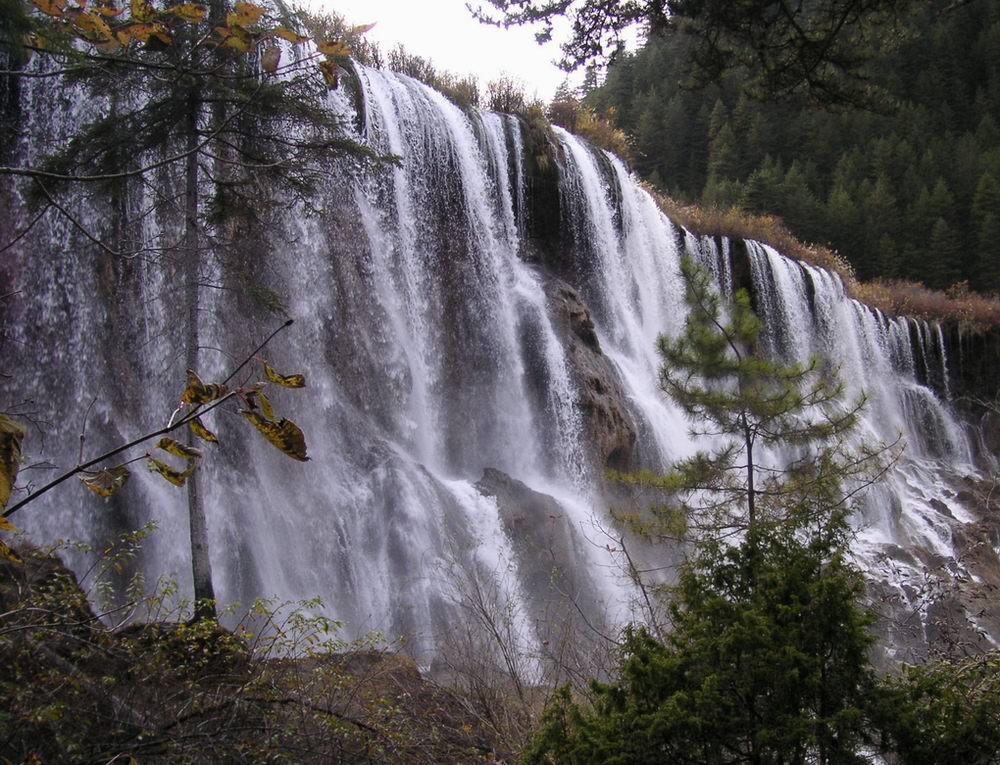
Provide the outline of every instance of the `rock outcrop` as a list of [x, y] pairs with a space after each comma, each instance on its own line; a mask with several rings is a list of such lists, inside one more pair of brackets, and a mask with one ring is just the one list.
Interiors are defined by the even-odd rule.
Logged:
[[581, 409], [589, 443], [592, 444], [592, 458], [598, 470], [608, 467], [620, 470], [630, 469], [634, 463], [637, 438], [636, 419], [632, 412], [616, 369], [602, 351], [589, 310], [576, 290], [562, 280], [552, 280], [549, 293], [556, 327], [560, 331], [573, 377], [579, 389]]
[[583, 547], [587, 543], [573, 527], [562, 506], [551, 496], [535, 491], [523, 483], [498, 470], [487, 468], [475, 487], [481, 494], [496, 499], [502, 524], [518, 558], [522, 581], [537, 622], [550, 626], [562, 624], [569, 627], [567, 620], [573, 613], [582, 614], [594, 624], [600, 621], [604, 610], [588, 570], [586, 552]]

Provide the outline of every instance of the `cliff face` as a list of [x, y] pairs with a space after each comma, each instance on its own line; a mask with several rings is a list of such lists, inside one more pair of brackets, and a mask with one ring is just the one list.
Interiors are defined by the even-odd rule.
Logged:
[[[563, 598], [580, 600], [614, 626], [642, 615], [628, 562], [612, 540], [604, 469], [660, 468], [706, 446], [659, 388], [656, 338], [680, 330], [685, 316], [679, 258], [688, 253], [712, 270], [721, 291], [747, 286], [764, 321], [763, 350], [793, 361], [819, 354], [837, 364], [852, 393], [871, 396], [863, 431], [872, 440], [907, 440], [907, 456], [859, 513], [858, 559], [924, 626], [930, 607], [905, 582], [926, 575], [931, 559], [971, 576], [963, 541], [975, 538], [988, 510], [977, 511], [961, 476], [986, 481], [987, 455], [946, 400], [989, 379], [989, 362], [972, 346], [957, 354], [949, 334], [928, 323], [888, 318], [849, 299], [837, 277], [758, 244], [699, 236], [674, 226], [618, 160], [557, 129], [550, 133], [508, 115], [464, 112], [412, 79], [358, 66], [359, 108], [343, 93], [331, 102], [377, 153], [401, 157], [400, 166], [333, 166], [315, 204], [282, 213], [237, 258], [212, 251], [206, 257], [200, 296], [204, 335], [199, 371], [205, 380], [223, 380], [231, 364], [283, 319], [268, 313], [266, 295], [280, 295], [296, 324], [267, 350], [274, 366], [304, 373], [309, 385], [302, 395], [273, 403], [305, 430], [312, 462], [294, 463], [242, 430], [239, 416], [212, 418], [222, 444], [202, 463], [217, 593], [226, 601], [272, 595], [288, 599], [322, 596], [330, 613], [358, 630], [408, 636], [413, 653], [429, 662], [462, 614], [468, 583], [476, 582], [527, 646], [542, 646], [546, 627], [528, 616], [551, 612], [554, 595], [530, 549], [552, 547]], [[1, 264], [18, 294], [3, 313], [14, 380], [5, 392], [11, 401], [33, 400], [50, 430], [29, 435], [29, 447], [58, 465], [75, 463], [80, 420], [95, 395], [86, 445], [94, 450], [161, 423], [173, 411], [184, 377], [177, 313], [176, 262], [152, 254], [110, 263], [67, 222], [50, 215]], [[23, 521], [40, 540], [72, 536], [100, 545], [110, 532], [156, 519], [161, 528], [137, 563], [152, 579], [168, 571], [187, 581], [187, 534], [183, 495], [154, 476], [137, 473], [111, 506], [71, 492], [45, 499]], [[66, 112], [38, 80], [25, 95], [33, 104], [18, 151], [28, 162], [51, 136], [64, 137], [91, 102]], [[125, 221], [132, 237], [149, 245], [175, 241], [182, 219], [163, 207], [157, 216], [137, 217], [178, 181], [165, 172], [161, 188], [131, 187]], [[104, 221], [108, 200], [73, 197], [86, 220]], [[555, 537], [525, 535], [545, 515], [563, 523]], [[676, 552], [648, 549], [641, 552], [653, 569]], [[19, 196], [6, 190], [11, 219], [26, 219]]]

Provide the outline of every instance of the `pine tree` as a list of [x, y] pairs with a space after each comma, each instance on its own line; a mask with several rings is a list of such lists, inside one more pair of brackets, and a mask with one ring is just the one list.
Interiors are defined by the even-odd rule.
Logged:
[[592, 62], [586, 67], [584, 78], [580, 88], [580, 99], [585, 98], [597, 89], [600, 86], [598, 66], [596, 62]]
[[721, 99], [717, 99], [712, 110], [708, 125], [708, 137], [710, 141], [714, 140], [728, 123], [729, 119], [728, 112], [725, 105]]
[[710, 143], [708, 168], [709, 174], [703, 194], [703, 200], [706, 205], [718, 207], [729, 207], [736, 203], [741, 196], [741, 188], [736, 179], [739, 166], [736, 136], [727, 121], [723, 123]]
[[747, 181], [744, 199], [747, 207], [754, 211], [763, 212], [776, 210], [780, 204], [781, 194], [781, 188], [785, 175], [781, 162], [767, 155], [761, 164], [750, 176]]
[[783, 215], [789, 225], [808, 241], [815, 241], [824, 235], [820, 225], [821, 214], [820, 205], [809, 185], [806, 170], [800, 162], [796, 161], [789, 167], [781, 186], [781, 204], [775, 210]]
[[862, 213], [855, 204], [853, 195], [842, 186], [837, 185], [831, 192], [823, 213], [825, 230], [829, 232], [829, 237], [835, 238], [839, 252], [853, 264], [860, 255], [863, 245], [863, 238]]
[[980, 176], [973, 198], [971, 212], [971, 221], [975, 230], [980, 230], [987, 216], [991, 214], [1000, 214], [1000, 185], [988, 170]]
[[945, 218], [938, 217], [932, 228], [930, 238], [926, 248], [925, 260], [923, 271], [926, 275], [928, 286], [936, 288], [946, 288], [959, 281], [962, 252], [961, 245]]
[[[896, 224], [899, 216], [895, 198], [890, 190], [890, 182], [885, 174], [878, 177], [864, 204], [864, 249], [856, 261], [859, 276], [870, 278], [876, 274], [888, 277], [898, 276], [898, 266], [895, 262], [896, 247]], [[890, 267], [892, 274], [883, 269]]]
[[902, 277], [901, 268], [901, 258], [895, 240], [887, 234], [883, 234], [878, 243], [877, 247], [878, 257], [877, 261], [878, 267], [878, 272], [880, 276], [891, 279]]

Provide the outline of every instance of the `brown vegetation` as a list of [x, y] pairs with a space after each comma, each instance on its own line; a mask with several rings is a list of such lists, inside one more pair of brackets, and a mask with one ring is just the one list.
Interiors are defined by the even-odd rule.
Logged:
[[973, 331], [983, 331], [1000, 325], [1000, 301], [999, 297], [979, 294], [969, 289], [967, 282], [962, 282], [951, 287], [946, 291], [932, 290], [919, 283], [877, 280], [865, 283], [856, 282], [851, 285], [851, 294], [860, 301], [877, 308], [890, 315], [903, 315], [932, 320], [954, 321]]
[[794, 237], [778, 216], [752, 214], [738, 208], [709, 208], [685, 204], [664, 195], [648, 182], [644, 187], [652, 195], [666, 215], [675, 223], [695, 233], [712, 236], [723, 236], [735, 239], [751, 239], [772, 246], [783, 254], [839, 274], [847, 284], [855, 279], [853, 270], [846, 260], [829, 248], [804, 243]]
[[546, 116], [550, 122], [566, 129], [600, 148], [613, 153], [627, 161], [632, 161], [633, 157], [631, 142], [625, 132], [614, 125], [614, 109], [602, 115], [575, 98], [557, 98], [548, 107]]

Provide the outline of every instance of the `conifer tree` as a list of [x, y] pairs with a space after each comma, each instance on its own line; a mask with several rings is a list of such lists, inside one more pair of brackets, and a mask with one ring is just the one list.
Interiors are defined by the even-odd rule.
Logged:
[[926, 251], [924, 269], [927, 279], [927, 285], [936, 288], [946, 288], [957, 282], [960, 277], [961, 256], [962, 254], [961, 245], [952, 229], [943, 217], [939, 217], [933, 225]]
[[780, 161], [773, 158], [767, 154], [758, 168], [751, 174], [747, 180], [745, 191], [745, 203], [750, 209], [760, 212], [776, 210], [780, 204], [781, 194], [781, 187], [784, 179], [785, 173]]
[[[832, 495], [845, 480], [861, 477], [876, 464], [877, 450], [859, 456], [845, 441], [864, 406], [864, 398], [844, 407], [844, 386], [818, 357], [805, 364], [784, 364], [759, 354], [760, 321], [751, 309], [749, 294], [741, 290], [724, 306], [709, 274], [688, 257], [682, 261], [689, 315], [679, 338], [660, 337], [659, 350], [662, 357], [661, 388], [692, 418], [694, 434], [711, 434], [721, 443], [717, 449], [676, 463], [665, 476], [646, 472], [615, 477], [624, 482], [645, 485], [667, 492], [672, 496], [653, 511], [675, 529], [679, 518], [700, 533], [726, 534], [779, 524], [806, 500]], [[787, 468], [774, 461], [778, 449], [790, 462]], [[640, 530], [657, 535], [659, 527], [655, 521]]]
[[988, 215], [1000, 213], [1000, 185], [988, 170], [980, 176], [972, 202], [971, 219], [975, 231], [980, 231]]

